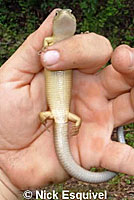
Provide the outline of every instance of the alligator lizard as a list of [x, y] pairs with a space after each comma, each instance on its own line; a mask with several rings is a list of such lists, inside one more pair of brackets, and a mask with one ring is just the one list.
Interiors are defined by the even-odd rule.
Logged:
[[[117, 174], [109, 171], [99, 172], [91, 172], [83, 168], [76, 163], [73, 158], [69, 148], [68, 139], [68, 120], [75, 122], [76, 129], [79, 129], [81, 123], [81, 119], [76, 115], [69, 112], [70, 102], [71, 98], [72, 76], [72, 70], [56, 71], [51, 71], [46, 69], [44, 70], [45, 78], [45, 82], [47, 102], [49, 107], [50, 111], [42, 112], [40, 114], [41, 123], [45, 123], [45, 119], [54, 119], [54, 137], [56, 152], [59, 160], [61, 164], [68, 174], [78, 179], [86, 182], [97, 183], [107, 181], [112, 178]], [[63, 9], [57, 11], [53, 21], [53, 37], [48, 37], [44, 39], [44, 49], [51, 45], [55, 43], [70, 37], [74, 35], [76, 28], [76, 20], [70, 9]], [[120, 137], [118, 141], [122, 142], [122, 137]]]

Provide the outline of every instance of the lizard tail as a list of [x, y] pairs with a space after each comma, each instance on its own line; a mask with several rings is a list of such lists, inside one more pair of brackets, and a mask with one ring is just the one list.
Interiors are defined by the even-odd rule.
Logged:
[[[68, 174], [77, 179], [86, 182], [95, 183], [99, 183], [107, 181], [113, 178], [116, 174], [116, 173], [108, 171], [100, 172], [91, 172], [83, 168], [77, 164], [74, 160], [70, 151], [68, 140], [68, 124], [66, 123], [59, 123], [55, 124], [55, 146], [58, 157], [59, 160], [63, 167], [66, 171]], [[121, 129], [119, 133], [118, 131], [118, 136], [121, 135], [120, 139], [119, 139], [122, 144], [124, 140], [124, 135], [122, 135], [122, 133]]]

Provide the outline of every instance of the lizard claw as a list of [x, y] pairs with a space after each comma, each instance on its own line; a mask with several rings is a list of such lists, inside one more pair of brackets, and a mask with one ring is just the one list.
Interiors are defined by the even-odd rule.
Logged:
[[79, 34], [89, 34], [89, 31], [84, 31], [86, 32], [82, 32]]
[[81, 124], [81, 120], [78, 116], [74, 114], [69, 112], [68, 117], [70, 121], [75, 122], [75, 125], [72, 126], [72, 133], [71, 134], [72, 136], [77, 135]]
[[76, 136], [77, 135], [79, 131], [79, 126], [78, 128], [75, 124], [73, 125], [72, 126], [72, 130], [70, 135], [72, 136]]

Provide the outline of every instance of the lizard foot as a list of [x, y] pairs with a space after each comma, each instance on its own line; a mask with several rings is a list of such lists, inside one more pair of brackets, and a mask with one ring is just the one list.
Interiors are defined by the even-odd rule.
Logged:
[[44, 40], [44, 44], [43, 48], [45, 49], [49, 46], [53, 45], [54, 39], [53, 41], [53, 37], [46, 37]]
[[53, 44], [54, 42], [53, 37], [46, 37], [44, 40], [44, 44], [41, 50], [39, 51], [38, 52], [38, 56], [40, 56], [42, 52], [45, 52], [48, 46], [54, 45]]
[[88, 31], [84, 31], [86, 32], [82, 32], [79, 34], [89, 34], [91, 32]]
[[47, 49], [47, 47], [52, 45], [53, 43], [53, 37], [46, 37], [44, 40], [44, 44], [41, 50], [39, 50], [37, 54], [40, 56], [43, 51], [44, 53]]
[[44, 124], [47, 118], [48, 119], [53, 119], [53, 116], [51, 112], [49, 111], [45, 111], [47, 112], [40, 112], [39, 116], [41, 123], [43, 123]]
[[79, 127], [76, 127], [74, 123], [72, 126], [72, 129], [70, 135], [73, 136], [77, 135], [79, 131]]
[[68, 117], [70, 121], [75, 122], [75, 124], [72, 128], [72, 133], [71, 134], [72, 136], [77, 135], [81, 124], [81, 120], [78, 116], [74, 114], [69, 112]]

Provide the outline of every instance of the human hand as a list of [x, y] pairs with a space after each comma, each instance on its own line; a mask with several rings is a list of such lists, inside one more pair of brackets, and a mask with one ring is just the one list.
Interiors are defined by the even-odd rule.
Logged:
[[[110, 65], [101, 72], [97, 72], [106, 62], [112, 51], [110, 44], [106, 38], [97, 35], [93, 33], [86, 35], [76, 35], [68, 40], [63, 41], [47, 48], [47, 52], [42, 54], [42, 64], [50, 70], [80, 69], [78, 70], [74, 70], [73, 87], [72, 97], [71, 112], [76, 114], [82, 118], [82, 125], [77, 138], [71, 139], [70, 144], [72, 148], [72, 152], [77, 151], [76, 148], [79, 148], [76, 161], [81, 165], [88, 169], [93, 166], [104, 167], [112, 171], [123, 172], [134, 176], [134, 168], [130, 164], [134, 159], [134, 150], [129, 146], [110, 141], [113, 128], [129, 123], [134, 121], [133, 110], [133, 103], [131, 103], [133, 94], [133, 68], [132, 70], [133, 62], [134, 49], [133, 49], [126, 45], [119, 46], [114, 52], [112, 58], [112, 65]], [[99, 43], [101, 41], [100, 47], [103, 49], [99, 49]], [[102, 41], [106, 44], [102, 46]], [[126, 103], [126, 108], [122, 103]], [[107, 52], [103, 47], [107, 48]], [[128, 110], [128, 113], [124, 115]], [[80, 158], [79, 161], [77, 159]]]
[[[132, 87], [124, 81], [129, 78], [127, 67], [129, 64], [129, 59], [124, 58], [128, 63], [126, 70], [127, 78], [124, 80], [124, 76], [113, 69], [123, 64], [117, 64], [119, 52], [118, 48], [113, 55], [114, 68], [111, 66], [99, 73], [94, 75], [110, 58], [112, 51], [111, 44], [103, 37], [92, 33], [90, 34], [77, 35], [69, 39], [51, 47], [48, 49], [56, 49], [61, 53], [60, 62], [53, 67], [58, 70], [60, 65], [64, 70], [68, 67], [73, 68], [79, 68], [79, 70], [74, 70], [74, 77], [72, 98], [71, 107], [71, 112], [79, 115], [82, 119], [82, 123], [78, 136], [70, 138], [71, 150], [75, 160], [85, 168], [89, 168], [92, 166], [100, 166], [111, 170], [123, 172], [130, 174], [134, 174], [134, 169], [130, 164], [134, 158], [134, 153], [131, 147], [110, 141], [113, 127], [133, 121], [133, 112], [127, 97], [128, 93]], [[43, 43], [43, 39], [52, 34], [52, 20], [55, 13], [54, 10], [37, 31], [30, 35], [28, 38], [10, 59], [4, 64], [0, 70], [0, 122], [1, 120], [0, 131], [1, 138], [0, 147], [0, 166], [14, 184], [19, 188], [24, 189], [30, 187], [38, 187], [53, 182], [61, 182], [69, 177], [62, 168], [58, 161], [55, 151], [53, 140], [53, 134], [48, 132], [44, 126], [40, 122], [38, 115], [40, 111], [48, 109], [46, 104], [43, 72], [43, 68], [40, 62], [40, 57], [36, 54], [41, 48]], [[125, 99], [127, 103], [127, 115], [121, 106], [120, 101], [122, 102]], [[127, 163], [123, 160], [130, 151], [131, 152]], [[43, 61], [43, 53], [42, 55], [42, 63], [46, 68], [46, 64]], [[51, 123], [49, 129], [51, 132]]]

